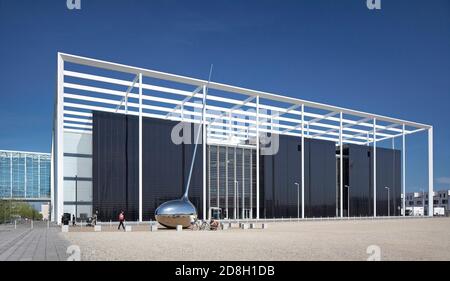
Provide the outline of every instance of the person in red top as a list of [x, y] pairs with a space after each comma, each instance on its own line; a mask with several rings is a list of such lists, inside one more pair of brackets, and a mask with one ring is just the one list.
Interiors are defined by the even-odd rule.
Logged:
[[124, 231], [125, 229], [124, 222], [125, 218], [124, 211], [122, 210], [119, 215], [119, 224], [118, 229], [119, 231], [121, 226], [122, 226]]

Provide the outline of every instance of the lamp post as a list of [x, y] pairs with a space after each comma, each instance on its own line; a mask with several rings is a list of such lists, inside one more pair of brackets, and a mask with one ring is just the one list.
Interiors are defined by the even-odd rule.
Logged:
[[425, 194], [424, 189], [421, 188], [422, 194], [422, 200], [423, 212], [423, 216], [425, 216]]
[[388, 195], [387, 206], [388, 204], [388, 216], [390, 216], [390, 188], [386, 186], [385, 185], [385, 189], [387, 189]]
[[239, 182], [237, 181], [235, 181], [234, 190], [234, 219], [237, 219], [237, 187]]
[[297, 187], [297, 206], [298, 204], [297, 211], [297, 216], [299, 219], [300, 215], [300, 204], [299, 206], [300, 200], [300, 187], [299, 183], [296, 182], [294, 183]]
[[350, 187], [349, 185], [345, 185], [345, 186], [347, 189], [347, 202], [348, 200], [347, 205], [347, 213], [349, 218], [350, 216]]

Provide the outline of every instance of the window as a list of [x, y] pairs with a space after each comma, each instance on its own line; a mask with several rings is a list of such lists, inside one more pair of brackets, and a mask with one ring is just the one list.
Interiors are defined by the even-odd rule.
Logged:
[[417, 201], [416, 204], [418, 205], [422, 205], [422, 201]]
[[442, 204], [447, 204], [448, 202], [448, 200], [442, 200]]
[[433, 204], [437, 205], [438, 203], [439, 205], [439, 200], [433, 200]]

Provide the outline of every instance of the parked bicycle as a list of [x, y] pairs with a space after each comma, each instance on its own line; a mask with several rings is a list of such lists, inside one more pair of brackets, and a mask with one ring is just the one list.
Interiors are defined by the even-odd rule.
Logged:
[[205, 230], [209, 230], [211, 229], [210, 225], [208, 221], [204, 221], [196, 219], [191, 225], [189, 228], [194, 231]]

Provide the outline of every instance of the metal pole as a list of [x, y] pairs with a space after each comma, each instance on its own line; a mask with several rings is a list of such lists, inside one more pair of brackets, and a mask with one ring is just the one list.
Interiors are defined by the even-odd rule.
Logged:
[[422, 200], [423, 212], [423, 216], [425, 216], [425, 196], [424, 189], [421, 189], [422, 193]]
[[79, 176], [75, 175], [75, 217], [77, 217], [77, 212], [78, 200], [77, 196], [78, 194], [77, 189], [78, 177]]
[[390, 216], [390, 190], [388, 187], [388, 216]]
[[242, 206], [241, 215], [242, 219], [245, 219], [245, 160], [244, 155], [245, 157], [245, 151], [243, 147], [242, 149]]
[[13, 166], [12, 153], [10, 153], [10, 198], [14, 197], [13, 196], [13, 170], [12, 168]]
[[249, 193], [250, 214], [249, 214], [251, 219], [253, 219], [253, 150], [251, 149], [249, 149], [250, 155], [250, 195]]
[[376, 170], [377, 172], [376, 161], [376, 118], [374, 118], [373, 121], [373, 205], [374, 217], [378, 216], [377, 215], [377, 197], [376, 193], [377, 189], [377, 181], [376, 176], [377, 178]]
[[350, 216], [350, 189], [349, 185], [345, 185], [346, 188], [347, 186], [347, 193], [348, 191], [347, 198], [348, 199], [347, 202], [348, 200], [347, 205], [348, 203], [347, 208], [347, 213], [349, 218]]
[[402, 200], [403, 212], [403, 216], [406, 216], [406, 169], [406, 143], [405, 128], [405, 124], [403, 124], [402, 127], [402, 174], [402, 190], [403, 196]]
[[433, 166], [433, 127], [428, 128], [428, 167], [429, 171], [428, 175], [429, 179], [428, 190], [428, 203], [429, 201], [428, 208], [428, 216], [433, 216], [433, 207], [434, 201], [433, 203], [434, 189]]
[[[207, 162], [207, 140], [206, 119], [206, 104], [207, 100], [206, 93], [206, 87], [204, 84], [203, 89], [203, 100], [202, 121], [202, 137], [203, 155], [203, 168], [202, 166], [203, 172], [203, 219], [206, 220], [206, 211], [207, 207], [206, 202], [206, 189], [207, 182], [206, 184]], [[211, 189], [209, 185], [208, 190]], [[208, 165], [208, 169], [209, 171], [209, 167]], [[208, 193], [209, 195], [209, 190]]]
[[339, 175], [340, 183], [340, 216], [342, 219], [343, 215], [343, 137], [342, 139], [343, 131], [343, 114], [341, 110], [340, 115], [340, 123], [339, 136], [340, 156], [340, 177]]
[[297, 187], [297, 206], [298, 204], [297, 209], [297, 218], [300, 218], [300, 193], [299, 195], [300, 191], [300, 187], [299, 183], [296, 182], [294, 183]]
[[301, 139], [301, 177], [302, 197], [302, 219], [306, 218], [305, 217], [305, 200], [304, 196], [305, 182], [305, 147], [304, 128], [304, 104], [302, 104], [301, 107], [301, 132], [302, 130]]
[[238, 185], [238, 181], [235, 181], [234, 190], [234, 219], [237, 219], [237, 195]]
[[256, 219], [260, 219], [260, 201], [260, 197], [259, 193], [260, 189], [260, 151], [259, 130], [259, 110], [260, 112], [259, 103], [259, 96], [257, 96], [256, 99]]
[[221, 147], [217, 146], [217, 163], [216, 161], [217, 167], [217, 177], [216, 181], [217, 185], [217, 190], [216, 196], [217, 200], [216, 204], [217, 206], [217, 210], [219, 210], [220, 206], [220, 148]]
[[139, 157], [138, 162], [139, 168], [138, 166], [139, 174], [139, 222], [142, 222], [143, 218], [143, 154], [143, 133], [142, 104], [143, 106], [142, 100], [143, 90], [142, 86], [143, 82], [143, 78], [142, 73], [139, 73]]
[[224, 218], [228, 219], [229, 217], [228, 200], [229, 202], [228, 193], [229, 184], [228, 181], [228, 146], [226, 146], [225, 149], [225, 184], [226, 188], [225, 201], [226, 217]]
[[236, 166], [237, 162], [237, 147], [235, 147], [234, 150], [234, 162], [233, 160], [234, 166], [234, 181], [235, 185], [234, 194], [234, 219], [237, 219], [237, 184], [238, 184], [237, 177], [237, 170]]
[[[211, 217], [210, 211], [211, 209], [211, 145], [208, 150], [208, 187], [208, 202], [207, 206], [208, 210], [207, 209], [208, 216], [207, 216], [209, 220]], [[206, 213], [206, 209], [205, 207], [205, 211]]]

